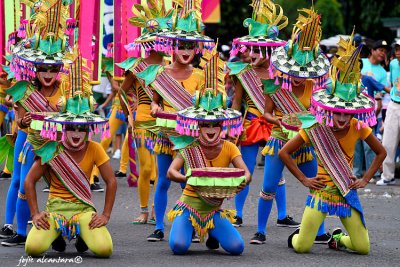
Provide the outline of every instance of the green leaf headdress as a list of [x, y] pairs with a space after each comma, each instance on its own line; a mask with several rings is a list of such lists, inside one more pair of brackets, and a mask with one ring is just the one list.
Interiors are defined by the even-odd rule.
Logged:
[[205, 89], [200, 91], [196, 91], [193, 102], [194, 106], [185, 109], [178, 112], [177, 117], [177, 122], [176, 131], [180, 134], [194, 137], [199, 135], [199, 122], [214, 123], [221, 123], [223, 135], [228, 134], [232, 136], [240, 134], [242, 130], [242, 120], [240, 112], [230, 108], [227, 108], [227, 96], [223, 89], [221, 90], [221, 84], [223, 81], [223, 64], [219, 58], [218, 53], [215, 48], [212, 53], [206, 52], [205, 56], [208, 60], [204, 65], [203, 69], [205, 73]]
[[319, 47], [319, 43], [321, 38], [322, 32], [321, 28], [320, 15], [314, 11], [313, 6], [309, 9], [304, 8], [298, 11], [301, 12], [295, 24], [292, 32], [292, 36], [285, 46], [275, 49], [272, 54], [271, 59], [274, 68], [284, 74], [285, 79], [282, 87], [291, 90], [291, 77], [316, 79], [315, 80], [314, 86], [320, 87], [325, 81], [323, 76], [328, 72], [330, 64], [328, 58], [324, 55]]
[[197, 47], [196, 53], [199, 53], [201, 49], [210, 51], [214, 48], [215, 44], [213, 39], [201, 33], [204, 28], [204, 24], [202, 23], [201, 6], [202, 0], [176, 0], [172, 1], [176, 4], [171, 18], [168, 22], [169, 30], [165, 32], [158, 33], [156, 43], [155, 50], [168, 54], [172, 54], [174, 49], [177, 49], [180, 42], [194, 42], [203, 45]]
[[364, 123], [359, 123], [358, 127], [372, 126], [376, 124], [376, 120], [374, 108], [375, 104], [374, 100], [366, 94], [361, 92], [361, 84], [360, 53], [363, 45], [355, 47], [353, 42], [354, 30], [348, 40], [344, 40], [341, 36], [338, 45], [338, 51], [332, 62], [329, 72], [330, 78], [324, 88], [313, 93], [311, 101], [311, 110], [316, 116], [317, 122], [324, 123], [332, 127], [333, 125], [333, 113], [358, 114], [358, 121]]
[[[244, 19], [243, 26], [249, 28], [249, 35], [243, 37], [237, 38], [233, 40], [231, 54], [236, 55], [239, 51], [244, 52], [249, 46], [251, 49], [250, 54], [253, 54], [253, 47], [259, 47], [261, 52], [261, 47], [276, 47], [285, 45], [286, 42], [278, 39], [279, 31], [288, 25], [288, 18], [284, 16], [282, 6], [275, 4], [270, 0], [253, 0], [251, 5], [253, 8], [252, 18]], [[268, 53], [266, 53], [265, 57], [268, 57]], [[263, 57], [262, 52], [259, 56]]]
[[[90, 75], [91, 71], [87, 66], [86, 59], [82, 58], [78, 51], [75, 47], [73, 53], [66, 55], [66, 69], [69, 74], [62, 74], [61, 81], [62, 86], [61, 91], [62, 95], [58, 104], [60, 107], [60, 113], [45, 118], [43, 128], [41, 132], [41, 136], [54, 140], [57, 138], [57, 124], [61, 125], [63, 129], [62, 140], [65, 135], [65, 126], [68, 125], [89, 126], [89, 140], [93, 133], [102, 133], [102, 139], [110, 136], [108, 123], [106, 118], [93, 113], [95, 106], [95, 101], [92, 95], [92, 87], [90, 83]], [[71, 61], [73, 63], [67, 63]]]

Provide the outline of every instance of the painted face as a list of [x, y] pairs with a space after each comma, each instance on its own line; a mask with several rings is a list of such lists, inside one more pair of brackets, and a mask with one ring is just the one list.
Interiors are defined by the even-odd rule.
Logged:
[[65, 141], [63, 142], [67, 142], [69, 145], [70, 146], [76, 148], [82, 146], [85, 141], [86, 141], [86, 137], [88, 133], [89, 130], [87, 126], [79, 127], [77, 127], [72, 125], [66, 127], [66, 132]]
[[200, 125], [200, 139], [204, 140], [205, 142], [212, 143], [216, 142], [216, 140], [220, 138], [221, 134], [221, 126], [220, 124], [206, 123], [208, 124]]
[[386, 59], [387, 49], [382, 47], [378, 48], [374, 50], [373, 48], [371, 51], [371, 55], [379, 62], [381, 62], [385, 60]]
[[349, 127], [350, 121], [352, 119], [353, 115], [349, 114], [341, 113], [334, 113], [333, 115], [333, 119], [334, 127], [340, 129], [344, 129], [348, 127]]
[[39, 65], [37, 68], [37, 76], [39, 80], [42, 85], [48, 87], [52, 86], [55, 82], [57, 78], [57, 76], [60, 70], [60, 67], [56, 66], [49, 66]]
[[251, 65], [255, 67], [257, 67], [261, 66], [267, 62], [268, 61], [269, 63], [269, 58], [270, 57], [266, 58], [266, 53], [265, 49], [262, 49], [262, 59], [260, 56], [260, 52], [259, 48], [254, 48], [253, 53], [251, 56]]
[[177, 61], [180, 63], [185, 65], [190, 64], [193, 59], [195, 55], [195, 50], [196, 44], [193, 42], [180, 42], [177, 50], [174, 52], [176, 60]]

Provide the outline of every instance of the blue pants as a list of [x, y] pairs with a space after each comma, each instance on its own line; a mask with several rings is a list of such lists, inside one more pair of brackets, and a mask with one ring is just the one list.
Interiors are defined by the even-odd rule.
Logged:
[[[155, 195], [154, 196], [154, 208], [156, 219], [156, 225], [154, 229], [164, 231], [164, 223], [163, 221], [168, 201], [168, 190], [170, 186], [171, 182], [167, 177], [167, 172], [172, 162], [172, 156], [162, 153], [157, 155], [158, 173], [158, 178]], [[181, 187], [184, 188], [185, 184], [181, 184]]]
[[[31, 168], [34, 162], [35, 155], [32, 149], [32, 146], [28, 143], [24, 145], [27, 135], [24, 131], [18, 131], [14, 154], [14, 167], [12, 180], [10, 186], [7, 197], [6, 206], [6, 224], [12, 224], [14, 215], [16, 212], [17, 224], [17, 233], [20, 235], [25, 236], [27, 235], [26, 230], [29, 218], [30, 218], [30, 212], [29, 207], [27, 201], [18, 197], [18, 191], [25, 196], [24, 183], [27, 174]], [[24, 150], [25, 163], [18, 162], [19, 155], [23, 148]]]
[[[273, 155], [266, 155], [265, 158], [264, 179], [263, 180], [262, 191], [271, 194], [275, 194], [277, 191], [279, 182], [282, 177], [283, 167], [284, 169], [284, 163], [280, 159], [278, 155], [278, 148], [276, 147]], [[259, 198], [258, 209], [258, 232], [265, 234], [266, 227], [273, 203], [273, 199], [267, 200]], [[299, 165], [300, 170], [304, 173], [307, 178], [315, 177], [317, 173], [317, 167], [318, 167], [315, 154], [313, 151], [313, 160]], [[324, 230], [319, 231], [318, 235], [325, 233], [323, 223], [320, 228]]]
[[[240, 234], [232, 225], [227, 219], [221, 218], [218, 212], [213, 216], [214, 224], [214, 228], [209, 230], [208, 234], [217, 240], [220, 244], [223, 249], [229, 253], [233, 255], [239, 255], [243, 252], [244, 248], [244, 242]], [[173, 222], [171, 229], [169, 241], [169, 245], [174, 254], [181, 255], [185, 254], [188, 250], [192, 242], [192, 234], [194, 229], [190, 220], [189, 219], [190, 214], [188, 210], [184, 210], [182, 215], [176, 217]]]

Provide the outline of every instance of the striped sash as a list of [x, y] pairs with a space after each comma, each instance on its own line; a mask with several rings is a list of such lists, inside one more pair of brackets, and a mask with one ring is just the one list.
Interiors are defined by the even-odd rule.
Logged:
[[[203, 168], [207, 167], [207, 164], [205, 160], [206, 158], [199, 144], [194, 144], [179, 150], [181, 154], [184, 159], [187, 170], [189, 168], [193, 169], [194, 168]], [[223, 199], [213, 198], [203, 197], [198, 194], [199, 197], [207, 203], [214, 206], [221, 206], [223, 202]]]
[[319, 160], [319, 161], [330, 176], [342, 195], [350, 206], [360, 212], [363, 223], [365, 224], [361, 204], [358, 198], [356, 191], [349, 188], [352, 181], [349, 177], [353, 176], [352, 171], [341, 148], [330, 127], [325, 125], [318, 125], [305, 130], [309, 138], [315, 149], [315, 152]]
[[255, 71], [251, 68], [249, 68], [249, 69], [238, 74], [237, 77], [241, 83], [243, 87], [259, 111], [263, 114], [265, 109], [265, 98], [263, 92], [263, 85], [261, 80], [257, 75]]
[[279, 88], [276, 92], [270, 95], [271, 98], [277, 108], [281, 111], [283, 115], [285, 114], [296, 113], [304, 111], [306, 111], [306, 109], [293, 93], [285, 89]]
[[193, 105], [192, 100], [192, 95], [176, 80], [169, 75], [164, 71], [157, 75], [157, 76], [152, 84], [152, 86], [163, 99], [163, 100], [167, 101], [169, 105], [178, 111], [184, 109]]
[[94, 204], [92, 201], [92, 196], [90, 188], [89, 180], [88, 178], [81, 168], [76, 162], [69, 154], [64, 151], [59, 154], [48, 162], [48, 163], [57, 176], [71, 193], [78, 199], [82, 202], [91, 206], [94, 208]]
[[57, 108], [52, 106], [48, 100], [38, 91], [37, 90], [33, 90], [27, 97], [20, 100], [24, 102], [20, 103], [30, 112], [42, 112], [46, 111], [51, 112], [58, 112]]

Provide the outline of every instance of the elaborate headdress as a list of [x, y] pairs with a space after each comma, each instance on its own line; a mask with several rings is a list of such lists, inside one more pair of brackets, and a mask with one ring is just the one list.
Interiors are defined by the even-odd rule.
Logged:
[[[239, 51], [243, 52], [246, 50], [246, 46], [251, 47], [251, 51], [253, 51], [253, 47], [272, 47], [283, 46], [286, 42], [278, 39], [279, 31], [287, 26], [288, 22], [288, 18], [284, 16], [282, 6], [275, 4], [270, 0], [253, 0], [251, 5], [253, 8], [252, 18], [248, 18], [243, 21], [244, 27], [249, 27], [249, 35], [243, 37], [237, 38], [233, 40], [231, 54], [236, 55]], [[264, 56], [268, 57], [268, 53]], [[263, 56], [261, 52], [260, 56]]]
[[362, 44], [356, 48], [353, 43], [354, 31], [346, 42], [341, 36], [338, 44], [339, 48], [337, 54], [332, 61], [329, 73], [330, 77], [324, 89], [319, 90], [313, 93], [311, 103], [311, 110], [316, 116], [317, 121], [321, 123], [325, 122], [328, 126], [333, 126], [333, 112], [341, 112], [349, 114], [358, 114], [359, 121], [364, 122], [357, 127], [361, 127], [372, 126], [376, 124], [376, 120], [374, 108], [374, 100], [366, 94], [361, 92], [360, 52], [362, 48]]
[[134, 26], [142, 28], [143, 30], [142, 34], [131, 43], [124, 46], [128, 51], [139, 50], [142, 46], [147, 53], [154, 48], [156, 38], [158, 33], [163, 32], [168, 30], [167, 22], [171, 19], [172, 15], [172, 9], [167, 12], [165, 8], [164, 0], [157, 1], [155, 0], [148, 0], [141, 5], [136, 3], [132, 8], [132, 12], [136, 15], [129, 19], [129, 23]]
[[64, 85], [66, 85], [61, 88], [62, 96], [59, 102], [60, 109], [60, 113], [45, 118], [42, 131], [41, 132], [41, 136], [49, 139], [56, 140], [57, 124], [62, 125], [63, 129], [62, 140], [65, 135], [65, 125], [89, 125], [89, 140], [93, 133], [98, 133], [102, 132], [102, 138], [110, 136], [109, 127], [107, 123], [107, 119], [93, 113], [95, 106], [95, 101], [92, 95], [90, 80], [90, 70], [86, 64], [86, 60], [80, 56], [78, 51], [76, 48], [73, 53], [65, 55], [66, 59], [72, 61], [72, 64], [66, 63], [66, 69], [68, 70], [68, 74], [61, 74], [61, 79]]
[[68, 45], [66, 33], [72, 30], [67, 25], [67, 17], [69, 13], [68, 0], [40, 0], [35, 5], [35, 12], [29, 20], [23, 21], [20, 29], [18, 35], [26, 39], [19, 42], [13, 50], [13, 58], [11, 66], [16, 75], [17, 80], [30, 80], [36, 77], [36, 73], [35, 64], [48, 65], [56, 65], [60, 66], [64, 65], [63, 59], [65, 50]]
[[223, 135], [229, 133], [229, 135], [234, 136], [240, 134], [242, 130], [242, 120], [240, 112], [230, 108], [227, 108], [227, 97], [225, 93], [220, 91], [221, 85], [223, 82], [223, 63], [219, 58], [215, 48], [213, 53], [206, 52], [205, 56], [209, 59], [203, 68], [205, 73], [205, 89], [196, 92], [194, 99], [194, 106], [185, 109], [178, 112], [177, 117], [177, 122], [176, 131], [182, 135], [197, 136], [199, 135], [199, 122], [218, 122], [222, 123], [222, 131]]
[[[322, 31], [321, 28], [320, 15], [316, 13], [312, 6], [310, 10], [304, 8], [298, 11], [306, 13], [304, 15], [300, 14], [293, 29], [292, 36], [285, 46], [275, 49], [272, 54], [271, 61], [274, 67], [281, 72], [289, 76], [289, 80], [285, 84], [290, 83], [290, 77], [307, 78], [311, 78], [315, 79], [324, 76], [328, 71], [330, 64], [328, 58], [324, 55], [319, 47], [319, 42], [321, 38]], [[318, 82], [318, 86], [322, 85], [324, 81], [321, 78]]]
[[[172, 18], [168, 21], [169, 31], [158, 33], [155, 48], [158, 51], [171, 54], [173, 50], [178, 47], [179, 42], [183, 41], [190, 42], [202, 43], [203, 49], [210, 50], [215, 46], [214, 40], [211, 38], [200, 33], [204, 28], [204, 24], [202, 23], [201, 4], [202, 0], [175, 0], [173, 1], [176, 5], [173, 11]], [[197, 48], [197, 52], [199, 52], [200, 48]], [[178, 8], [180, 6], [183, 8]]]

